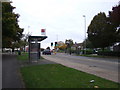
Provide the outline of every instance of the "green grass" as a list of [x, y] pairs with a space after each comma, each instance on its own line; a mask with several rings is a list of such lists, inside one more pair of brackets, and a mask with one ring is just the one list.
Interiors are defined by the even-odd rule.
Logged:
[[[21, 55], [19, 55], [18, 54], [17, 59], [21, 61], [25, 61], [29, 60], [29, 56], [27, 52], [22, 52]], [[44, 59], [41, 55], [40, 59]]]
[[91, 54], [81, 54], [83, 55], [77, 55], [80, 56], [92, 57], [98, 57], [102, 58], [106, 56], [93, 55]]
[[96, 55], [88, 54], [84, 55], [85, 54], [81, 55], [76, 55], [79, 56], [83, 56], [88, 57], [92, 57], [105, 58], [117, 58], [119, 57], [110, 56], [106, 56]]
[[59, 64], [48, 64], [46, 65], [40, 65], [34, 66], [22, 67], [21, 70], [22, 76], [25, 83], [26, 88], [92, 88], [92, 85], [90, 84], [90, 80], [94, 79], [95, 81], [94, 85], [96, 85], [100, 88], [118, 88], [118, 84], [114, 82], [98, 77], [94, 75], [93, 75], [83, 72], [70, 68], [64, 66]]
[[21, 55], [19, 55], [18, 54], [17, 59], [21, 61], [25, 61], [29, 59], [28, 57], [28, 53], [23, 53], [22, 51]]

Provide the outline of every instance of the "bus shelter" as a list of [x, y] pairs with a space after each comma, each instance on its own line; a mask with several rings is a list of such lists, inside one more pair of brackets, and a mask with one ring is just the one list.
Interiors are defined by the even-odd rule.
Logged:
[[29, 36], [28, 40], [29, 42], [29, 62], [36, 62], [40, 59], [41, 55], [41, 47], [40, 49], [41, 45], [41, 41], [42, 41], [48, 37], [46, 36]]

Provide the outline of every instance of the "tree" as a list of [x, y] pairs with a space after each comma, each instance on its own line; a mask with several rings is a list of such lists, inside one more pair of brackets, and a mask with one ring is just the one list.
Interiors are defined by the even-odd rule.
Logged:
[[109, 11], [109, 19], [111, 24], [116, 28], [116, 32], [117, 36], [116, 39], [117, 37], [117, 41], [120, 41], [120, 2], [119, 5], [116, 6], [112, 8], [112, 11]]
[[20, 28], [18, 24], [18, 21], [19, 15], [14, 13], [13, 10], [16, 8], [12, 6], [11, 7], [11, 2], [2, 2], [2, 17], [3, 15], [2, 20], [2, 45], [3, 49], [5, 47], [12, 47], [12, 44], [16, 42], [19, 42], [22, 36], [23, 29]]
[[86, 40], [86, 48], [94, 48], [90, 40], [87, 38], [87, 39], [83, 41], [83, 48]]
[[104, 48], [113, 44], [116, 40], [116, 36], [115, 31], [116, 31], [114, 27], [109, 23], [108, 18], [109, 17], [106, 17], [105, 13], [101, 13], [101, 11], [99, 14], [95, 16], [91, 22], [91, 23], [88, 28], [88, 38], [91, 42], [93, 44], [94, 48], [100, 48], [104, 49]]
[[67, 40], [65, 42], [66, 46], [67, 44], [66, 51], [68, 49], [71, 56], [71, 47], [73, 44], [73, 40], [71, 39]]
[[24, 47], [24, 53], [25, 51], [25, 46], [27, 46], [29, 44], [28, 39], [30, 35], [31, 37], [31, 33], [29, 31], [27, 34], [23, 34], [22, 40], [20, 41], [20, 45]]
[[72, 39], [68, 39], [68, 41], [66, 38], [65, 45], [66, 43], [67, 47], [71, 47], [73, 44], [73, 40]]
[[59, 45], [55, 48], [59, 48], [60, 50], [64, 50], [66, 47], [67, 46], [64, 42], [60, 41], [56, 43]]

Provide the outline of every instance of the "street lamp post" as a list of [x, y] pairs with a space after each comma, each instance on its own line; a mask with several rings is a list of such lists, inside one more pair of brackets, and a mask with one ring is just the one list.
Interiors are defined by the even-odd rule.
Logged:
[[86, 54], [86, 17], [87, 16], [83, 15], [84, 19], [84, 22], [85, 26], [84, 24], [85, 28], [85, 41], [84, 44], [85, 42], [84, 47], [84, 51], [85, 49], [84, 54]]

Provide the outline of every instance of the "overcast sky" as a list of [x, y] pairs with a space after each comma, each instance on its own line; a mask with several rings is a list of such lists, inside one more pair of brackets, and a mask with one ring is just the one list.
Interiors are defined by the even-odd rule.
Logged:
[[51, 45], [50, 44], [51, 42], [60, 41], [66, 42], [64, 41], [67, 39], [71, 39], [75, 42], [79, 42], [78, 43], [82, 42], [85, 38], [85, 24], [83, 15], [87, 16], [86, 17], [86, 32], [89, 25], [94, 16], [98, 14], [100, 12], [105, 12], [107, 16], [108, 15], [108, 11], [111, 11], [113, 6], [117, 5], [119, 1], [119, 0], [79, 0], [10, 0], [13, 2], [12, 5], [17, 8], [13, 11], [16, 13], [20, 14], [19, 20], [19, 24], [21, 28], [24, 28], [24, 34], [28, 32], [29, 32], [33, 35], [31, 36], [40, 36], [41, 34], [41, 29], [46, 29], [46, 36], [48, 36], [49, 37], [45, 40], [41, 42], [41, 47], [44, 48]]

